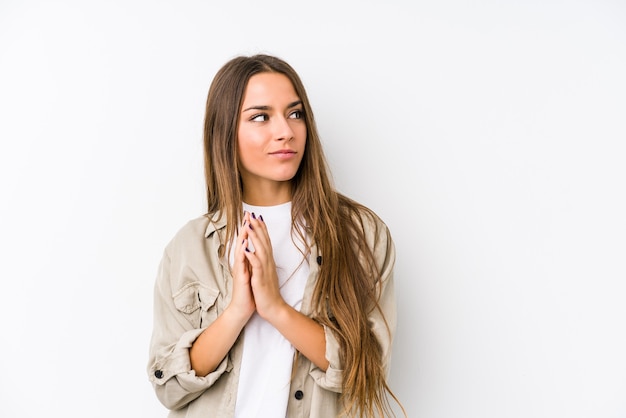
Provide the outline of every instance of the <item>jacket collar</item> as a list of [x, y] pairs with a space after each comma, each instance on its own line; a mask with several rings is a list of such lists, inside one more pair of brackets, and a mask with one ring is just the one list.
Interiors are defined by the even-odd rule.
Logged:
[[223, 229], [226, 225], [226, 216], [221, 213], [222, 212], [218, 211], [211, 214], [204, 215], [208, 218], [209, 222], [206, 229], [205, 234], [206, 239], [214, 232], [218, 230]]

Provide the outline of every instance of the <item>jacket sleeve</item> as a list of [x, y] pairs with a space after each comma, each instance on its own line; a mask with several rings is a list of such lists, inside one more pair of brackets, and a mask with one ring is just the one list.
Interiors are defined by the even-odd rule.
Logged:
[[394, 280], [394, 269], [396, 256], [395, 247], [390, 232], [385, 225], [379, 230], [380, 234], [374, 246], [374, 252], [381, 274], [379, 301], [380, 310], [375, 308], [371, 313], [369, 317], [370, 324], [382, 347], [382, 359], [385, 372], [389, 374], [392, 351], [392, 346], [397, 326], [397, 311]]
[[[379, 309], [373, 309], [369, 315], [369, 322], [381, 345], [383, 367], [388, 375], [389, 371], [393, 339], [396, 330], [397, 318], [396, 302], [393, 276], [395, 261], [395, 247], [389, 230], [381, 220], [375, 218], [372, 226], [367, 235], [368, 243], [372, 249], [380, 273], [379, 292]], [[329, 367], [325, 372], [316, 367], [309, 373], [318, 385], [325, 389], [338, 393], [342, 392], [343, 371], [339, 355], [339, 345], [336, 338], [331, 330], [325, 327], [326, 345], [326, 358], [329, 362]]]
[[333, 392], [342, 393], [342, 386], [343, 370], [340, 362], [339, 353], [339, 345], [332, 331], [324, 325], [326, 343], [325, 356], [329, 363], [327, 370], [325, 371], [316, 366], [314, 366], [310, 373], [316, 384], [325, 389]]
[[205, 329], [193, 326], [177, 306], [172, 291], [172, 284], [176, 278], [172, 276], [171, 260], [166, 250], [159, 266], [154, 289], [154, 304], [153, 331], [150, 344], [147, 372], [159, 400], [168, 409], [180, 409], [198, 397], [215, 383], [222, 374], [231, 369], [228, 355], [219, 365], [215, 371], [204, 377], [196, 376], [195, 371], [191, 369], [189, 350], [196, 339]]

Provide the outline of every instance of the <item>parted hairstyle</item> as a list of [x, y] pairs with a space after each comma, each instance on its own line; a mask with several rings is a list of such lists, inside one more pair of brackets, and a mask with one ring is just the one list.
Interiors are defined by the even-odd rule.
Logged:
[[378, 301], [381, 279], [371, 248], [366, 243], [363, 217], [376, 217], [369, 209], [341, 194], [334, 188], [309, 101], [301, 79], [290, 65], [278, 57], [261, 54], [251, 56], [239, 56], [228, 61], [216, 74], [211, 84], [207, 98], [204, 131], [204, 153], [208, 214], [220, 213], [228, 219], [225, 242], [232, 243], [243, 214], [242, 196], [243, 192], [237, 150], [238, 123], [246, 87], [250, 78], [258, 73], [281, 73], [289, 78], [302, 104], [307, 133], [304, 155], [298, 170], [291, 182], [292, 192], [292, 229], [299, 235], [303, 230], [317, 245], [326, 262], [322, 263], [313, 298], [314, 319], [331, 330], [338, 340], [343, 371], [342, 396], [345, 416], [394, 416], [388, 400], [387, 393], [399, 403], [387, 384], [381, 346], [368, 321], [368, 313], [379, 308]]

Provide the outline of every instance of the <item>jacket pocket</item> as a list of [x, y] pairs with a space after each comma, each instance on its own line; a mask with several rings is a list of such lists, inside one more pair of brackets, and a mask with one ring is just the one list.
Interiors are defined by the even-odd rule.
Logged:
[[216, 319], [218, 315], [217, 303], [216, 302], [220, 293], [217, 289], [210, 288], [199, 282], [193, 282], [187, 284], [176, 292], [173, 296], [175, 307], [184, 315], [194, 328], [199, 328], [206, 327]]

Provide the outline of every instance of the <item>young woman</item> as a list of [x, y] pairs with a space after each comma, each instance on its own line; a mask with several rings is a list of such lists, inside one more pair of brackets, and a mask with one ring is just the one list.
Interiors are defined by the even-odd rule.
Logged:
[[388, 397], [394, 398], [386, 381], [396, 320], [393, 274], [395, 251], [388, 228], [374, 212], [334, 190], [311, 109], [302, 81], [291, 66], [277, 57], [257, 55], [231, 59], [217, 73], [207, 95], [204, 135], [205, 170], [208, 207], [207, 214], [187, 223], [167, 245], [158, 271], [154, 297], [154, 327], [150, 347], [148, 373], [159, 399], [170, 411], [169, 417], [283, 417], [393, 416]]

